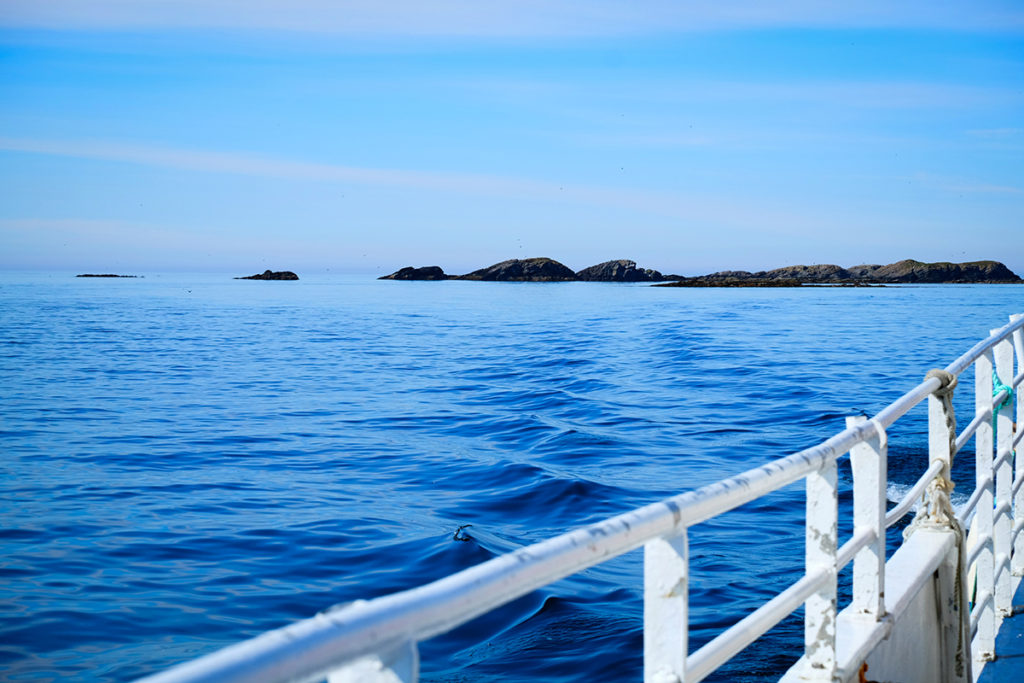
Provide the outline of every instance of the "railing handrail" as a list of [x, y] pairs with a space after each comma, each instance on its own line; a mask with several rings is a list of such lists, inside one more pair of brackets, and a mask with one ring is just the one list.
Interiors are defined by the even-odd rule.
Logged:
[[[367, 655], [388, 653], [405, 643], [422, 641], [452, 629], [536, 589], [640, 547], [653, 539], [674, 537], [694, 525], [798, 481], [872, 438], [884, 439], [887, 428], [939, 388], [942, 382], [933, 376], [921, 382], [866, 421], [850, 426], [815, 446], [746, 471], [742, 473], [523, 548], [419, 587], [367, 601], [358, 601], [237, 644], [147, 678], [144, 683], [263, 683], [322, 679], [330, 670]], [[945, 368], [956, 377], [972, 363], [1024, 325], [1024, 316], [996, 330]], [[807, 583], [809, 575], [804, 573], [794, 585]], [[927, 473], [939, 474], [934, 466]]]

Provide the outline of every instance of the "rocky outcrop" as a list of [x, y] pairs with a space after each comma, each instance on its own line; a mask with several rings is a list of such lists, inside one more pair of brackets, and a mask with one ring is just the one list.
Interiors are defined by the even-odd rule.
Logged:
[[982, 261], [961, 263], [957, 264], [948, 262], [927, 263], [911, 260], [905, 260], [879, 267], [869, 277], [883, 282], [906, 283], [1002, 283], [1021, 282], [1021, 278], [1008, 269], [1004, 264], [994, 261]]
[[566, 266], [549, 258], [531, 258], [527, 259], [511, 259], [472, 272], [457, 278], [463, 280], [494, 281], [524, 281], [539, 282], [572, 281], [576, 280], [576, 274]]
[[616, 282], [658, 282], [666, 279], [660, 272], [650, 269], [638, 269], [635, 262], [631, 260], [620, 259], [605, 262], [582, 269], [575, 274], [577, 279], [581, 281]]
[[710, 281], [740, 280], [791, 280], [803, 282], [834, 282], [852, 279], [849, 271], [833, 264], [823, 264], [819, 265], [797, 265], [784, 267], [766, 271], [751, 272], [747, 271], [722, 271], [699, 277]]
[[846, 269], [852, 278], [857, 279], [870, 279], [875, 272], [883, 266], [876, 264], [863, 264], [861, 265], [853, 266]]
[[389, 275], [379, 277], [378, 280], [424, 280], [428, 281], [437, 280], [447, 280], [449, 278], [439, 266], [428, 266], [416, 268], [410, 266], [402, 268], [395, 272]]
[[108, 274], [98, 274], [87, 273], [75, 275], [76, 277], [83, 278], [138, 278], [143, 276], [130, 275]]
[[294, 272], [288, 271], [274, 271], [266, 270], [261, 274], [257, 274], [249, 276], [239, 277], [233, 279], [256, 280], [299, 280], [299, 277]]
[[800, 287], [805, 284], [798, 280], [777, 278], [773, 279], [757, 278], [730, 278], [726, 277], [714, 278], [707, 276], [685, 278], [677, 281], [652, 285], [656, 287]]
[[[798, 286], [805, 284], [844, 286], [861, 285], [878, 285], [902, 283], [1019, 283], [1024, 281], [1001, 263], [994, 261], [981, 261], [956, 264], [947, 262], [927, 263], [911, 260], [905, 260], [886, 265], [863, 264], [845, 269], [834, 264], [790, 266], [767, 271], [722, 271], [692, 278], [682, 278], [676, 286], [698, 287], [703, 286]], [[787, 283], [780, 285], [772, 285], [776, 282]]]

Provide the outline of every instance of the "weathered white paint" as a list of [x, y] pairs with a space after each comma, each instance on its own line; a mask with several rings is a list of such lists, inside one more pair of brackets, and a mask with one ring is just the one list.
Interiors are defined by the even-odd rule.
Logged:
[[[884, 616], [885, 572], [885, 543], [887, 492], [887, 461], [888, 439], [883, 429], [879, 435], [854, 446], [850, 453], [854, 484], [854, 534], [865, 528], [874, 533], [875, 541], [856, 554], [854, 561], [853, 573], [852, 610], [875, 617]], [[850, 427], [867, 420], [866, 416], [848, 417], [845, 424]]]
[[391, 651], [381, 655], [376, 654], [356, 660], [342, 668], [336, 669], [329, 674], [327, 683], [412, 683], [418, 679], [419, 659], [418, 650], [414, 642], [406, 642]]
[[[662, 683], [699, 681], [794, 610], [805, 603], [805, 654], [784, 680], [854, 681], [862, 663], [869, 662], [872, 680], [968, 681], [973, 669], [970, 655], [959, 673], [949, 667], [958, 647], [967, 648], [967, 609], [957, 599], [957, 585], [964, 589], [959, 533], [949, 519], [920, 526], [886, 564], [882, 564], [885, 525], [896, 520], [885, 514], [886, 428], [943, 385], [937, 377], [926, 379], [869, 420], [851, 419], [844, 430], [819, 445], [735, 476], [517, 551], [412, 590], [331, 610], [146, 679], [150, 683], [298, 683], [329, 678], [330, 683], [415, 681], [419, 670], [416, 643], [451, 629], [535, 589], [630, 550], [645, 546], [645, 680]], [[807, 478], [806, 573], [795, 584], [687, 657], [688, 528], [793, 482]], [[999, 365], [1000, 377], [1021, 384], [1024, 374], [1005, 369], [1006, 338], [1013, 336], [1018, 368], [1022, 367], [1024, 315], [1012, 320], [945, 368], [955, 376], [975, 364], [975, 417], [950, 450], [950, 436], [937, 402], [930, 398], [930, 463], [917, 491], [948, 470], [950, 458], [975, 434], [977, 463], [972, 534], [980, 539], [973, 558], [980, 592], [970, 621], [978, 623], [973, 645], [975, 678], [991, 654], [997, 599], [993, 548], [1014, 548], [1009, 534], [1024, 527], [1024, 506], [1020, 502], [1022, 475], [1020, 457], [1016, 462], [1018, 481], [1007, 483], [993, 472], [992, 359]], [[850, 450], [854, 476], [854, 534], [837, 549], [836, 460]], [[853, 560], [855, 596], [850, 606], [836, 614], [836, 573]], [[999, 467], [1013, 470], [1007, 444], [1017, 444], [1024, 430], [1021, 393], [1017, 395], [1018, 431], [1008, 438], [1001, 430]], [[1021, 564], [1012, 556], [1003, 563], [1005, 575]], [[1006, 525], [1011, 507], [1016, 522]]]
[[[993, 448], [993, 433], [991, 420], [986, 420], [979, 426], [975, 435], [976, 451], [976, 486], [981, 490], [971, 529], [979, 540], [993, 537], [994, 524]], [[976, 634], [972, 644], [973, 659], [978, 669], [994, 657], [995, 611], [992, 601], [987, 601], [978, 616]], [[992, 411], [992, 360], [991, 351], [987, 351], [975, 362], [975, 407], [977, 412]], [[994, 554], [992, 545], [985, 544], [980, 547], [975, 565], [975, 591], [977, 596], [994, 594]]]
[[[1013, 402], [1007, 402], [996, 414], [996, 431], [995, 448], [997, 455], [995, 497], [996, 512], [994, 522], [995, 605], [998, 616], [1004, 617], [1012, 614], [1011, 572], [1010, 559], [1012, 519], [1011, 494], [1013, 472], [1012, 468]], [[1013, 349], [1011, 341], [1007, 338], [998, 343], [993, 350], [996, 374], [1004, 385], [1011, 383], [1013, 376]]]
[[688, 540], [685, 530], [680, 534], [670, 539], [655, 538], [644, 545], [644, 680], [656, 683], [678, 683], [685, 680], [688, 643]]
[[[1015, 477], [1016, 481], [1013, 493], [1014, 499], [1014, 536], [1012, 562], [1012, 569], [1015, 576], [1024, 576], [1024, 534], [1019, 533], [1024, 526], [1024, 489], [1021, 485], [1024, 481], [1024, 457], [1018, 456], [1015, 460]], [[1024, 330], [1018, 329], [1012, 333], [1012, 337], [1018, 375], [1015, 379], [1016, 401], [1016, 422], [1018, 434], [1014, 438], [1015, 448], [1024, 434], [1024, 390], [1022, 384], [1018, 384], [1018, 379], [1024, 381], [1024, 373], [1020, 372], [1024, 367]], [[1011, 323], [1024, 320], [1024, 313], [1010, 316]]]
[[805, 601], [805, 656], [808, 660], [810, 671], [816, 675], [812, 680], [831, 681], [835, 671], [835, 648], [837, 607], [836, 566], [836, 556], [838, 548], [838, 482], [836, 461], [832, 460], [818, 471], [810, 473], [806, 479], [806, 571], [808, 575], [821, 571], [829, 573], [829, 580]]

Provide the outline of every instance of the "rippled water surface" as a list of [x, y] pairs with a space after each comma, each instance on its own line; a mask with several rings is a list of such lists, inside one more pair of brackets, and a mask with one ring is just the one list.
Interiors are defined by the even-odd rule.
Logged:
[[[3, 381], [0, 470], [0, 662], [5, 680], [125, 681], [307, 616], [334, 604], [410, 588], [517, 548], [811, 446], [842, 428], [845, 415], [878, 410], [1024, 308], [1024, 286], [967, 286], [705, 290], [583, 283], [378, 282], [366, 277], [307, 277], [298, 282], [255, 282], [210, 275], [150, 275], [144, 279], [82, 280], [63, 274], [0, 274], [0, 377]], [[636, 551], [525, 597], [456, 631], [421, 644], [424, 681], [639, 681], [642, 668], [641, 556]], [[803, 490], [794, 486], [692, 530], [692, 645], [706, 641], [800, 576], [803, 554]], [[794, 660], [802, 640], [799, 615], [784, 622], [712, 680], [772, 680]], [[893, 429], [890, 461], [895, 488], [914, 481], [925, 465], [922, 409]]]

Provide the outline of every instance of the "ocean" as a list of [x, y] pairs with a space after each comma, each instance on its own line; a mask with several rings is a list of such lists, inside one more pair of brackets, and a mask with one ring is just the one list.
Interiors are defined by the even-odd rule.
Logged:
[[[299, 282], [235, 281], [228, 275], [149, 274], [141, 279], [75, 279], [71, 273], [0, 273], [1, 380], [0, 433], [0, 678], [11, 681], [128, 681], [348, 601], [410, 588], [540, 540], [719, 479], [818, 443], [843, 428], [845, 415], [875, 412], [1024, 309], [1024, 285], [965, 285], [776, 289], [670, 289], [599, 283], [393, 282], [362, 276], [305, 275]], [[642, 553], [636, 551], [535, 592], [446, 635], [420, 644], [423, 681], [613, 681], [642, 679]], [[691, 644], [696, 648], [799, 578], [803, 562], [803, 491], [797, 484], [691, 530]], [[774, 681], [801, 653], [802, 627], [798, 612], [708, 680]], [[927, 466], [924, 406], [919, 407], [890, 431], [890, 493], [896, 498]], [[974, 464], [964, 456], [955, 469], [961, 490], [969, 491]], [[973, 382], [965, 382], [956, 402], [960, 415], [971, 411]], [[841, 506], [849, 508], [849, 466], [843, 464]]]

